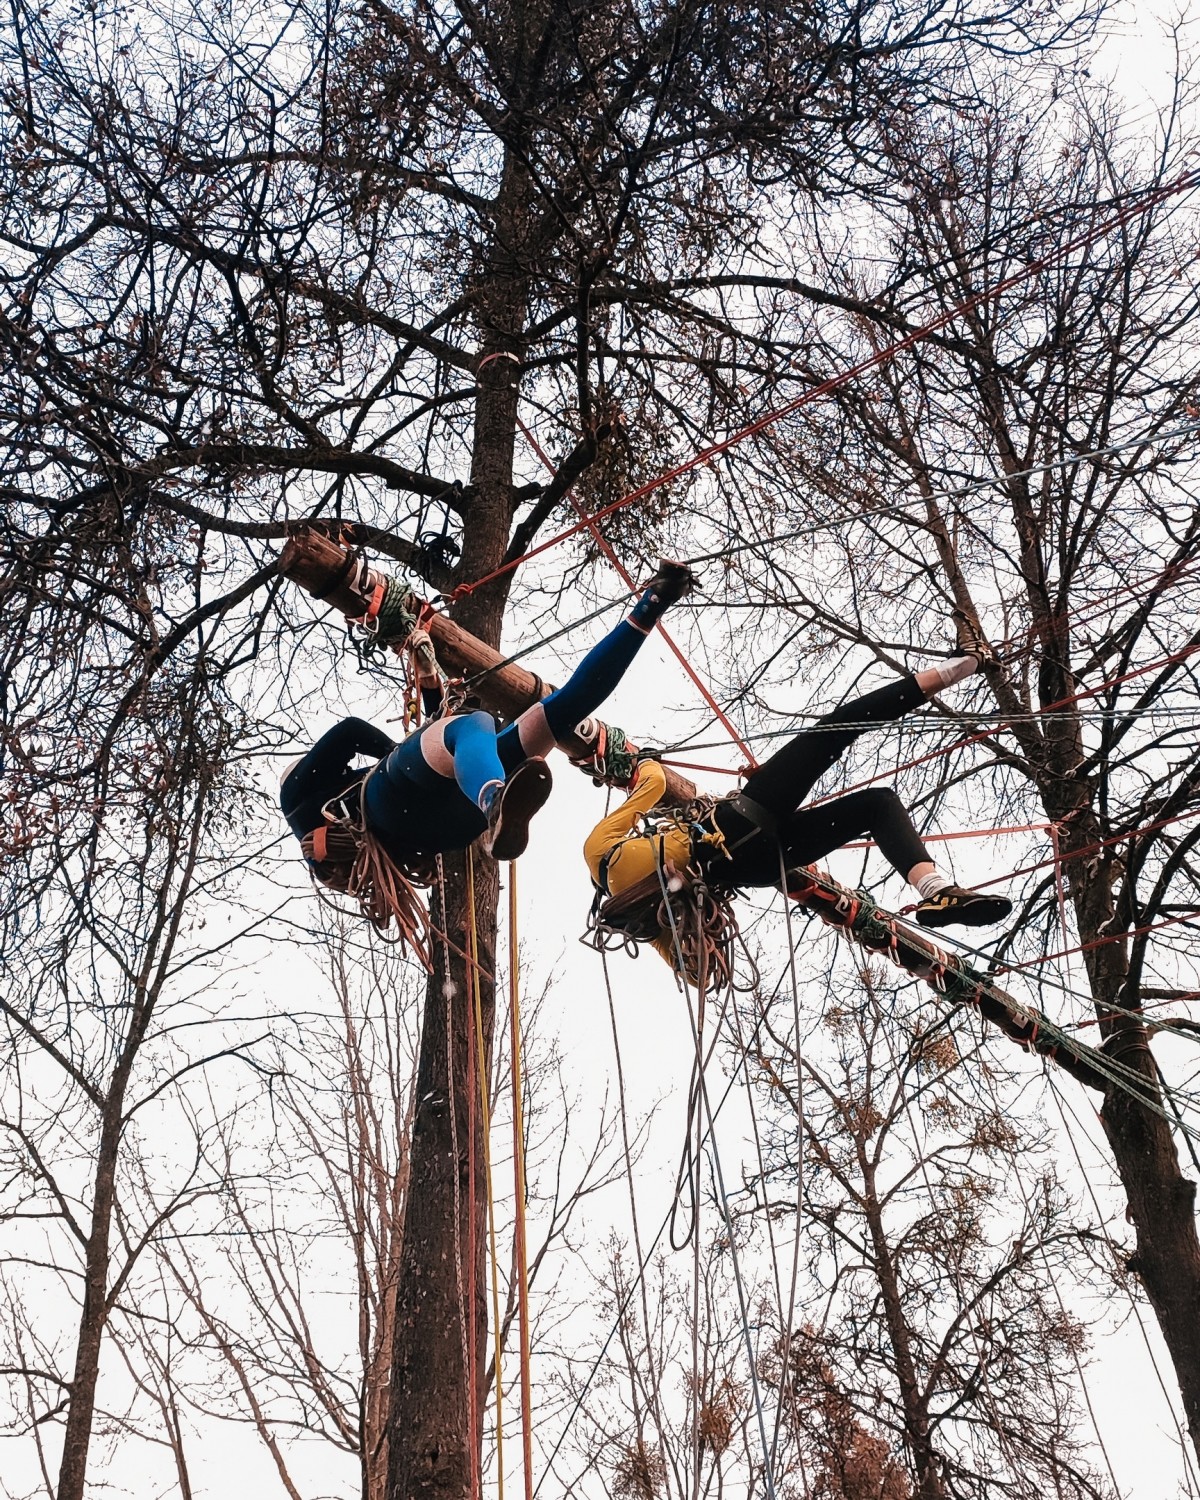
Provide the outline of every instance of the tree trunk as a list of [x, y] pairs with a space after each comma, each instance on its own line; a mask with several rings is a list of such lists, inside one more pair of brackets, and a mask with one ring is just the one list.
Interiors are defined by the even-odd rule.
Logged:
[[[1109, 942], [1085, 952], [1084, 959], [1106, 1054], [1141, 1077], [1139, 1100], [1126, 1087], [1106, 1086], [1101, 1119], [1127, 1199], [1127, 1215], [1135, 1230], [1136, 1250], [1130, 1263], [1151, 1302], [1178, 1379], [1192, 1443], [1200, 1458], [1200, 1243], [1194, 1213], [1196, 1184], [1183, 1176], [1136, 992], [1130, 994], [1127, 943]], [[1032, 766], [1045, 814], [1058, 829], [1062, 857], [1067, 869], [1084, 872], [1073, 877], [1071, 895], [1080, 940], [1085, 945], [1101, 938], [1124, 904], [1113, 896], [1114, 879], [1120, 874], [1115, 850], [1102, 850], [1106, 831], [1094, 807], [1095, 788], [1078, 771], [1082, 758], [1082, 730], [1078, 714], [1071, 708], [1042, 714], [1041, 737], [1018, 722], [1011, 727]], [[1043, 711], [1077, 690], [1070, 664], [1065, 616], [1056, 616], [1045, 598], [1043, 562], [1032, 555], [1040, 533], [1026, 480], [1008, 489], [1015, 508], [1029, 606], [1044, 653], [1037, 687]], [[943, 566], [969, 623], [978, 631], [978, 618], [940, 516], [934, 511]], [[991, 670], [988, 675], [1002, 713], [1021, 709], [1001, 671]], [[1000, 445], [1002, 461], [1010, 464], [1010, 446]]]
[[[1195, 1223], [1195, 1183], [1182, 1175], [1170, 1129], [1166, 1121], [1121, 1089], [1111, 1088], [1100, 1115], [1127, 1196], [1129, 1217], [1136, 1234], [1136, 1249], [1128, 1266], [1138, 1275], [1152, 1305], [1179, 1381], [1189, 1433], [1200, 1457], [1200, 1246]], [[1146, 1093], [1161, 1096], [1144, 1028], [1139, 1021], [1112, 1034], [1116, 1046], [1105, 1047], [1115, 1057], [1144, 1076]]]
[[84, 1291], [71, 1392], [67, 1413], [56, 1500], [83, 1500], [101, 1350], [107, 1315], [107, 1286], [109, 1266], [109, 1249], [124, 1092], [123, 1086], [106, 1100], [95, 1172], [91, 1229], [85, 1247]]
[[[478, 1083], [468, 1075], [473, 1052], [466, 963], [451, 948], [448, 985], [445, 978], [445, 950], [435, 937], [435, 972], [428, 983], [418, 1070], [392, 1368], [388, 1494], [391, 1500], [461, 1500], [471, 1496], [480, 1458], [487, 1322], [485, 1254], [487, 1200]], [[531, 218], [528, 179], [511, 154], [497, 198], [492, 252], [479, 286], [481, 337], [472, 473], [475, 494], [466, 526], [460, 572], [465, 579], [482, 577], [503, 561], [514, 508], [512, 479], [519, 367], [527, 305], [524, 246]], [[489, 1079], [494, 1008], [494, 957], [499, 880], [496, 865], [477, 853], [475, 907], [485, 1072]], [[490, 646], [499, 643], [509, 575], [465, 597], [455, 608], [456, 621]], [[468, 952], [466, 857], [446, 858], [447, 936]], [[471, 1364], [476, 1375], [473, 1393], [468, 1387]], [[450, 1010], [450, 1045], [447, 1049], [447, 1005]], [[434, 901], [434, 925], [443, 918]], [[468, 1350], [464, 1361], [463, 1316]]]
[[[477, 1465], [482, 1386], [469, 1390], [468, 1367], [483, 1370], [487, 1287], [484, 1256], [486, 1201], [478, 1083], [467, 1063], [474, 1058], [472, 994], [466, 961], [451, 947], [447, 982], [443, 948], [427, 988], [410, 1150], [410, 1175], [398, 1285], [391, 1387], [388, 1494], [394, 1498], [470, 1496]], [[476, 857], [475, 909], [483, 1028], [489, 1064], [493, 1011], [494, 934], [498, 882], [496, 865]], [[469, 909], [465, 855], [445, 856], [446, 914], [433, 902], [433, 920], [459, 949], [468, 952]]]
[[[1107, 1087], [1101, 1119], [1127, 1199], [1127, 1215], [1135, 1231], [1136, 1249], [1129, 1266], [1139, 1277], [1154, 1310], [1178, 1379], [1191, 1439], [1200, 1458], [1200, 1245], [1194, 1211], [1196, 1184], [1183, 1175], [1147, 1033], [1135, 995], [1130, 996], [1128, 947], [1125, 941], [1104, 943], [1084, 953], [1105, 1053], [1120, 1068], [1133, 1070], [1141, 1081]], [[1073, 899], [1080, 938], [1085, 944], [1105, 935], [1103, 927], [1124, 904], [1112, 896], [1112, 855], [1075, 880]], [[1064, 857], [1100, 842], [1102, 827], [1090, 807], [1065, 821]], [[1086, 856], [1076, 856], [1074, 869], [1086, 868]]]
[[867, 1154], [864, 1141], [858, 1143], [859, 1164], [866, 1189], [863, 1204], [875, 1260], [875, 1272], [880, 1288], [904, 1414], [906, 1440], [916, 1481], [915, 1494], [919, 1500], [945, 1500], [945, 1493], [930, 1435], [928, 1407], [921, 1394], [899, 1287], [884, 1226], [876, 1188], [874, 1167]]

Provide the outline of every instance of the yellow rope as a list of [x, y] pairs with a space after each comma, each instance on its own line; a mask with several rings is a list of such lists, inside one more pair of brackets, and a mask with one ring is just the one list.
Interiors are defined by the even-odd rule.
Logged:
[[472, 848], [467, 849], [467, 876], [470, 962], [467, 969], [472, 1000], [476, 1041], [477, 1073], [481, 1107], [482, 1136], [487, 1194], [493, 1323], [495, 1344], [494, 1367], [498, 1485], [498, 1500], [503, 1500], [504, 1489], [501, 1330], [499, 1294], [499, 1273], [490, 1148], [490, 1110], [484, 1046], [475, 898], [475, 870]]
[[523, 1116], [522, 1046], [519, 994], [519, 961], [516, 866], [514, 862], [509, 868], [508, 896], [509, 916], [510, 1041], [512, 1074], [514, 1154], [515, 1230], [521, 1351], [521, 1398], [524, 1483], [526, 1500], [533, 1500], [532, 1447], [532, 1409], [526, 1227], [526, 1183]]

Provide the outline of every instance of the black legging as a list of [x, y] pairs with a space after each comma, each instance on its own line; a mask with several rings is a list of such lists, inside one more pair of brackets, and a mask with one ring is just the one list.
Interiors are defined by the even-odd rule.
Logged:
[[731, 862], [720, 861], [715, 868], [735, 885], [762, 886], [776, 884], [780, 877], [779, 844], [788, 868], [816, 861], [860, 835], [868, 832], [893, 867], [903, 875], [930, 857], [899, 797], [892, 788], [868, 787], [807, 809], [798, 807], [814, 785], [865, 729], [876, 723], [895, 720], [928, 700], [914, 677], [910, 676], [842, 705], [793, 738], [748, 778], [743, 794], [776, 821], [778, 842], [728, 802], [719, 803], [712, 815], [732, 854]]

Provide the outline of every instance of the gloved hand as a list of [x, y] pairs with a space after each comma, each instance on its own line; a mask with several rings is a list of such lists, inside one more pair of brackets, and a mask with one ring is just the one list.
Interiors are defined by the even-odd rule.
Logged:
[[423, 677], [437, 678], [437, 664], [435, 650], [429, 633], [421, 628], [415, 628], [410, 634], [405, 642], [405, 648], [410, 652], [417, 663]]

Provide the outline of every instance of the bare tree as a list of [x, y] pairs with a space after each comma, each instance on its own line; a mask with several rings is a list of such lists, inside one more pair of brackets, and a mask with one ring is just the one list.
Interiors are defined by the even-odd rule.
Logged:
[[[596, 1355], [563, 1365], [561, 1379], [568, 1418], [547, 1471], [563, 1488], [636, 1500], [746, 1492], [763, 1486], [764, 1472], [771, 1469], [776, 1494], [802, 1493], [803, 1467], [796, 1442], [786, 1433], [770, 1461], [764, 1453], [759, 1413], [746, 1369], [746, 1347], [739, 1322], [729, 1241], [723, 1223], [717, 1233], [704, 1233], [674, 1264], [663, 1254], [638, 1267], [621, 1241], [611, 1240], [605, 1265], [594, 1272], [604, 1330], [612, 1335]], [[742, 1226], [737, 1232], [744, 1253], [751, 1239]], [[753, 1296], [756, 1310], [765, 1302], [765, 1286]]]
[[[1087, 987], [1085, 1014], [1049, 986], [1042, 997], [1052, 1012], [1096, 1024], [1113, 1067], [1102, 1116], [1138, 1239], [1130, 1262], [1153, 1305], [1179, 1379], [1193, 1442], [1200, 1441], [1200, 1248], [1194, 1220], [1195, 1184], [1182, 1174], [1172, 1131], [1192, 1062], [1178, 1047], [1162, 1055], [1179, 1069], [1172, 1090], [1163, 1087], [1151, 1039], [1187, 1035], [1196, 914], [1195, 571], [1199, 539], [1193, 490], [1194, 394], [1200, 369], [1187, 330], [1196, 310], [1192, 211], [1163, 190], [1178, 178], [1190, 86], [1183, 81], [1156, 154], [1124, 148], [1119, 111], [1102, 97], [1037, 93], [1001, 83], [971, 122], [932, 111], [892, 140], [900, 202], [880, 202], [870, 242], [889, 251], [869, 269], [843, 243], [825, 259], [829, 280], [840, 283], [851, 316], [808, 322], [813, 377], [959, 306], [942, 330], [777, 435], [774, 461], [797, 479], [784, 523], [828, 526], [816, 558], [826, 583], [821, 592], [776, 548], [768, 565], [766, 594], [794, 615], [790, 636], [808, 627], [808, 661], [855, 642], [895, 669], [925, 644], [949, 644], [938, 622], [954, 616], [963, 638], [998, 648], [966, 713], [932, 712], [890, 745], [887, 756], [940, 821], [969, 806], [975, 823], [1040, 822], [1049, 831], [1023, 887], [1019, 919], [990, 956], [1052, 986], [1044, 955], [1079, 946], [1083, 957], [1066, 984]], [[741, 682], [762, 704], [772, 700], [771, 669]], [[1163, 1002], [1178, 1002], [1177, 1019], [1143, 1014]], [[1000, 297], [987, 290], [1017, 271], [1023, 278]], [[1112, 226], [1113, 203], [1138, 210]]]
[[[196, 1016], [191, 1023], [211, 1049], [181, 1045], [175, 1036], [190, 1005], [182, 975], [204, 956], [190, 929], [203, 881], [222, 880], [205, 845], [221, 828], [212, 806], [212, 791], [224, 775], [233, 716], [196, 671], [173, 680], [161, 675], [124, 722], [107, 761], [103, 796], [81, 799], [93, 750], [68, 728], [72, 705], [64, 698], [58, 716], [16, 717], [7, 745], [14, 795], [5, 872], [5, 993], [0, 999], [5, 1029], [3, 1130], [5, 1258], [34, 1302], [38, 1279], [57, 1287], [77, 1316], [74, 1334], [14, 1309], [4, 1365], [9, 1379], [24, 1383], [29, 1424], [62, 1423], [62, 1454], [55, 1494], [81, 1494], [96, 1404], [102, 1345], [110, 1319], [134, 1305], [139, 1268], [158, 1235], [219, 1186], [205, 1164], [205, 1141], [213, 1125], [196, 1118], [188, 1103], [189, 1076], [216, 1060], [249, 1059], [242, 1040], [209, 1035]], [[53, 675], [68, 691], [91, 667], [70, 659], [11, 666], [10, 704], [21, 705]], [[170, 1118], [185, 1144], [172, 1173], [149, 1179], [136, 1166], [148, 1133]]]
[[[38, 653], [16, 692], [5, 683], [6, 722], [30, 718], [73, 660], [74, 755], [54, 769], [80, 820], [115, 805], [127, 739], [203, 640], [212, 677], [243, 667], [258, 689], [271, 680], [293, 728], [311, 728], [289, 649], [312, 620], [272, 592], [269, 547], [301, 515], [361, 523], [358, 533], [435, 585], [477, 582], [523, 554], [581, 476], [580, 501], [597, 504], [688, 453], [696, 433], [763, 410], [805, 346], [780, 324], [789, 298], [829, 299], [825, 288], [763, 273], [809, 216], [814, 192], [836, 196], [887, 182], [892, 139], [919, 106], [964, 107], [976, 98], [974, 66], [987, 55], [1030, 55], [1083, 34], [1089, 10], [853, 0], [820, 9], [502, 6], [493, 11], [284, 6], [268, 14], [87, 12], [17, 3], [3, 52], [6, 106], [3, 347], [5, 660]], [[466, 1011], [445, 1009], [468, 985], [457, 955], [426, 994], [413, 1135], [394, 1328], [389, 1494], [463, 1494], [474, 1466], [462, 1345], [454, 1330], [455, 1200], [482, 1224], [482, 1152], [455, 1151], [450, 1120], [468, 1104]], [[550, 481], [521, 479], [515, 445], [522, 398], [552, 412], [542, 426], [558, 465]], [[475, 893], [485, 1052], [492, 1038], [495, 874], [481, 869]], [[497, 643], [510, 588], [508, 574], [458, 599], [455, 618], [490, 644]], [[60, 899], [58, 855], [23, 873], [9, 932], [22, 938], [37, 899]], [[83, 1381], [70, 1430], [70, 1470], [59, 1500], [80, 1494], [87, 1448]], [[450, 860], [445, 926], [464, 949], [468, 906], [463, 862]], [[624, 543], [651, 536], [664, 511], [651, 505], [610, 532]], [[22, 835], [56, 850], [44, 810], [29, 798]], [[483, 1297], [473, 1309], [471, 1348], [483, 1343]]]
[[865, 971], [859, 996], [841, 992], [825, 1009], [824, 1039], [810, 1038], [802, 1060], [771, 1019], [758, 1029], [757, 1078], [767, 1116], [763, 1204], [778, 1213], [794, 1196], [796, 1131], [803, 1131], [804, 1306], [820, 1311], [819, 1320], [781, 1333], [777, 1373], [784, 1381], [784, 1410], [807, 1455], [813, 1494], [854, 1500], [859, 1495], [940, 1500], [1048, 1494], [1093, 1497], [1112, 1493], [1089, 1468], [1077, 1391], [1086, 1337], [1069, 1311], [1070, 1291], [1091, 1270], [1091, 1237], [1057, 1180], [1047, 1138], [1037, 1139], [1034, 1120], [1012, 1120], [1005, 1106], [1012, 1093], [967, 1026], [946, 1022], [928, 1002], [916, 1009], [886, 983], [891, 976]]

